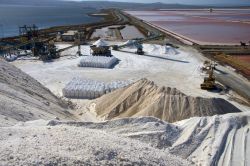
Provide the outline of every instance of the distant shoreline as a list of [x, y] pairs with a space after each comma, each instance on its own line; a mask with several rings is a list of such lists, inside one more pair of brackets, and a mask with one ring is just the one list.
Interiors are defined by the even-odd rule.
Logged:
[[[89, 34], [91, 31], [89, 32], [90, 29], [104, 26], [109, 25], [118, 21], [117, 19], [119, 19], [113, 14], [112, 10], [107, 10], [103, 9], [105, 10], [98, 10], [94, 12], [87, 13], [85, 14], [92, 17], [96, 17], [101, 18], [97, 21], [79, 24], [75, 24], [58, 26], [53, 26], [45, 28], [40, 29], [38, 30], [41, 38], [45, 37], [46, 38], [53, 36], [56, 37], [56, 34], [59, 32], [65, 32], [69, 30], [74, 30], [83, 31], [87, 30]], [[14, 44], [18, 41], [19, 41], [21, 36], [19, 35], [14, 35], [16, 36], [12, 36], [1, 38], [0, 39], [0, 43], [3, 47], [4, 46], [6, 42], [6, 44], [10, 43]]]
[[[102, 16], [92, 15], [93, 13], [97, 13], [100, 11], [97, 9], [87, 8], [87, 9], [80, 7], [60, 7], [48, 6], [50, 7], [44, 6], [37, 6], [33, 8], [33, 6], [11, 5], [7, 5], [8, 7], [4, 5], [0, 5], [0, 39], [11, 38], [19, 36], [18, 27], [25, 25], [32, 26], [34, 23], [38, 27], [40, 31], [53, 28], [64, 27], [68, 26], [68, 27], [98, 22], [103, 20]], [[32, 15], [29, 13], [34, 13]]]

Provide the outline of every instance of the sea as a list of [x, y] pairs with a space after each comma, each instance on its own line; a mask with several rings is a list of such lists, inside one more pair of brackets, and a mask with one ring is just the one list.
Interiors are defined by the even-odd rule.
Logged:
[[93, 17], [88, 15], [88, 13], [93, 13], [97, 10], [93, 8], [86, 8], [75, 6], [45, 6], [13, 5], [0, 5], [0, 38], [7, 37], [15, 36], [19, 34], [19, 27], [25, 25], [31, 26], [34, 24], [41, 29], [55, 26], [72, 25], [82, 24], [95, 22], [101, 20], [101, 17]]

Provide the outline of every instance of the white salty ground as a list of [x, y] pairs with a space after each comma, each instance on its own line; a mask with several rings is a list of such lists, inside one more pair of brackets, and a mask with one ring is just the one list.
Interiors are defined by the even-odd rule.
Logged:
[[[112, 51], [112, 54], [120, 60], [119, 64], [114, 67], [114, 69], [90, 68], [79, 68], [77, 65], [82, 57], [75, 56], [77, 51], [77, 47], [64, 51], [61, 55], [73, 55], [59, 58], [53, 62], [44, 63], [40, 61], [35, 61], [24, 60], [26, 61], [18, 60], [12, 63], [13, 64], [25, 72], [29, 74], [41, 82], [56, 94], [61, 94], [62, 87], [74, 77], [76, 76], [105, 81], [134, 78], [138, 79], [143, 78], [147, 78], [153, 81], [160, 86], [174, 87], [187, 94], [188, 95], [200, 96], [205, 97], [205, 96], [212, 97], [217, 94], [201, 90], [200, 89], [200, 84], [204, 78], [199, 71], [199, 67], [203, 62], [193, 55], [192, 52], [185, 50], [178, 49], [179, 54], [175, 55], [156, 55], [157, 57], [142, 56], [131, 53]], [[83, 55], [90, 55], [90, 50], [89, 46], [82, 46], [81, 49]], [[58, 46], [63, 49], [63, 43]], [[65, 48], [69, 45], [65, 44]]]
[[[121, 28], [120, 33], [123, 39], [129, 39], [140, 38], [144, 38], [144, 35], [134, 26], [130, 25], [126, 25], [125, 28], [122, 29]], [[110, 39], [112, 40], [117, 39], [117, 37], [114, 31], [109, 29], [111, 27], [118, 27], [121, 25], [116, 25], [118, 26], [113, 26], [105, 27], [100, 29], [96, 29], [93, 33], [91, 37], [91, 39], [99, 37], [102, 38]]]
[[99, 123], [83, 122], [70, 122], [46, 121], [42, 120], [23, 123], [10, 127], [0, 127], [0, 165], [31, 165], [33, 164], [44, 165], [48, 164], [65, 165], [87, 165], [85, 164], [96, 165], [118, 164], [127, 165], [189, 165], [188, 161], [198, 165], [249, 165], [250, 161], [248, 156], [250, 155], [249, 144], [249, 114], [243, 113], [239, 114], [228, 114], [220, 116], [192, 118], [171, 124], [152, 117], [132, 118], [126, 118]]
[[[57, 125], [57, 122], [50, 121], [49, 123], [43, 120], [21, 123], [12, 127], [0, 128], [0, 165], [79, 165], [156, 165], [154, 166], [163, 165], [171, 165], [176, 166], [185, 165], [189, 165], [188, 161], [171, 154], [165, 150], [155, 148], [144, 142], [126, 137], [100, 129], [100, 124], [96, 124], [97, 127], [89, 128], [80, 122], [71, 122], [68, 126], [68, 124]], [[112, 123], [111, 123], [110, 127], [114, 127]]]
[[[146, 117], [142, 118], [128, 118], [100, 123], [82, 122], [74, 122], [62, 123], [53, 121], [49, 123], [45, 121], [26, 122], [12, 127], [0, 127], [0, 165], [19, 165], [66, 164], [70, 165], [85, 164], [99, 165], [110, 164], [116, 164], [122, 162], [125, 164], [164, 165], [187, 165], [187, 162], [168, 153], [171, 153], [200, 165], [249, 165], [250, 163], [248, 156], [250, 155], [249, 144], [249, 112], [242, 112], [244, 113], [231, 114], [209, 117], [200, 117], [192, 118], [171, 124], [159, 120], [155, 118]], [[169, 70], [173, 71], [177, 75], [182, 69], [176, 69], [172, 63], [152, 57], [140, 56], [126, 53], [112, 52], [123, 61], [113, 69], [108, 70], [88, 68], [79, 68], [75, 66], [79, 59], [78, 57], [64, 57], [52, 63], [44, 63], [37, 61], [22, 60], [13, 63], [34, 77], [55, 92], [61, 92], [61, 87], [69, 81], [74, 75], [88, 77], [95, 79], [106, 80], [112, 79], [114, 73], [115, 79], [122, 78], [130, 78], [131, 74], [140, 78], [144, 76], [154, 78], [157, 73], [154, 69], [159, 67], [155, 65], [153, 69], [149, 68], [151, 64], [162, 66], [169, 65]], [[188, 64], [199, 64], [194, 53], [189, 56], [186, 56], [186, 60], [194, 62]], [[170, 83], [159, 78], [155, 80], [162, 85]], [[179, 77], [185, 73], [180, 73], [177, 77], [169, 76], [177, 81], [184, 80]], [[76, 48], [67, 51], [63, 54], [75, 54]], [[137, 72], [144, 69], [147, 73], [141, 76]], [[80, 101], [78, 107], [84, 107], [86, 101]], [[213, 96], [213, 93], [209, 93], [204, 90], [203, 94]], [[87, 53], [89, 50], [88, 46], [82, 48]], [[94, 120], [85, 116], [85, 120], [88, 121]], [[92, 118], [90, 111], [87, 115]], [[164, 77], [162, 70], [160, 76]], [[195, 85], [189, 86], [194, 89]], [[127, 70], [130, 75], [125, 74]], [[171, 74], [168, 70], [166, 74]], [[199, 94], [198, 91], [192, 93]]]
[[[55, 95], [61, 96], [63, 87], [71, 80], [75, 77], [81, 77], [91, 79], [104, 81], [123, 80], [132, 79], [137, 80], [142, 78], [146, 78], [153, 81], [159, 86], [174, 87], [186, 94], [191, 96], [210, 97], [219, 97], [228, 100], [228, 96], [206, 91], [200, 89], [200, 85], [203, 81], [204, 75], [200, 73], [199, 68], [203, 62], [203, 60], [199, 53], [192, 49], [184, 48], [177, 49], [178, 54], [162, 54], [162, 48], [158, 45], [144, 44], [144, 49], [148, 55], [142, 56], [127, 52], [113, 51], [111, 53], [121, 61], [113, 69], [91, 68], [81, 68], [77, 66], [82, 57], [76, 57], [77, 47], [72, 48], [63, 52], [62, 55], [68, 55], [52, 62], [44, 63], [40, 61], [18, 60], [12, 63], [16, 66], [36, 79], [52, 91]], [[86, 45], [81, 47], [82, 55], [90, 55], [90, 47]], [[249, 108], [242, 106], [235, 102], [229, 101], [241, 109], [242, 111], [249, 110]], [[58, 44], [59, 49], [69, 46], [68, 44]], [[136, 49], [125, 50], [133, 52]]]
[[146, 37], [134, 26], [128, 25], [126, 25], [124, 29], [120, 30], [121, 36], [122, 34], [123, 39], [131, 39], [138, 38], [142, 38]]
[[91, 39], [96, 38], [105, 38], [109, 39], [107, 38], [112, 39], [116, 39], [116, 35], [112, 33], [114, 32], [108, 28], [110, 27], [103, 27], [105, 28], [97, 29], [95, 30], [91, 36]]

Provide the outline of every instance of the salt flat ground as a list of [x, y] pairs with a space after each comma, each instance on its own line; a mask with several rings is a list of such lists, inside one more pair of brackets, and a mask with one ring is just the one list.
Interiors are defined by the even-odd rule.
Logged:
[[[114, 30], [108, 29], [111, 27], [119, 27], [119, 25], [117, 26], [113, 26], [105, 27], [100, 29], [96, 29], [93, 33], [91, 37], [91, 39], [98, 38], [98, 37], [103, 38], [109, 39], [113, 40], [118, 38], [118, 37]], [[125, 28], [121, 29], [120, 32], [122, 38], [125, 39], [143, 38], [145, 37], [135, 26], [127, 25], [126, 24]]]
[[[47, 62], [45, 63], [37, 60], [18, 60], [12, 63], [16, 66], [36, 79], [48, 88], [55, 94], [62, 97], [62, 90], [67, 83], [75, 77], [79, 77], [104, 81], [123, 80], [132, 79], [137, 80], [141, 78], [147, 78], [153, 81], [159, 86], [174, 87], [178, 89], [187, 95], [205, 97], [219, 97], [228, 100], [228, 96], [217, 93], [205, 91], [200, 89], [200, 85], [203, 81], [204, 75], [199, 70], [199, 68], [203, 62], [202, 56], [198, 56], [199, 53], [186, 47], [177, 49], [178, 54], [162, 54], [162, 47], [158, 45], [144, 44], [144, 50], [146, 51], [146, 55], [137, 55], [133, 53], [114, 51], [111, 53], [121, 61], [113, 69], [93, 68], [82, 68], [77, 66], [82, 57], [76, 56], [77, 47], [62, 52], [62, 57], [52, 62]], [[90, 47], [86, 45], [81, 47], [82, 54], [85, 56], [90, 54]], [[66, 44], [59, 44], [58, 47], [63, 48], [69, 46]], [[126, 49], [126, 51], [134, 52], [136, 49]], [[240, 105], [234, 102], [229, 101], [239, 107]], [[249, 108], [241, 107], [241, 109], [247, 109]]]
[[[32, 163], [48, 164], [46, 162], [63, 163], [70, 165], [83, 162], [90, 164], [95, 163], [101, 163], [98, 165], [112, 164], [123, 161], [131, 165], [135, 164], [139, 160], [146, 165], [187, 165], [189, 164], [185, 159], [198, 165], [243, 165], [249, 165], [249, 128], [249, 112], [245, 112], [235, 114], [217, 115], [210, 117], [196, 117], [170, 124], [151, 117], [133, 118], [128, 118], [98, 123], [43, 121], [44, 120], [22, 123], [12, 127], [4, 127], [0, 128], [0, 158], [4, 165], [28, 165]], [[39, 81], [57, 95], [62, 95], [62, 88], [74, 77], [82, 77], [104, 81], [147, 78], [154, 81], [161, 86], [175, 87], [188, 95], [208, 97], [220, 97], [228, 100], [228, 96], [200, 90], [199, 86], [203, 79], [203, 77], [199, 71], [199, 67], [203, 61], [202, 57], [196, 52], [188, 48], [182, 48], [178, 49], [178, 54], [169, 54], [161, 55], [161, 46], [144, 45], [144, 50], [150, 55], [141, 56], [131, 53], [112, 51], [113, 55], [120, 59], [120, 63], [112, 69], [84, 68], [76, 66], [82, 57], [76, 56], [77, 47], [63, 52], [61, 58], [52, 62], [44, 63], [33, 58], [25, 58], [12, 63]], [[91, 107], [89, 112], [84, 113], [83, 121], [99, 121], [93, 116]], [[89, 102], [88, 100], [72, 100], [77, 102], [77, 108], [80, 112], [80, 108]], [[82, 46], [82, 53], [89, 56], [90, 50], [89, 46]], [[60, 48], [68, 46], [60, 44]], [[135, 51], [134, 48], [126, 51]], [[156, 158], [153, 154], [158, 154]]]

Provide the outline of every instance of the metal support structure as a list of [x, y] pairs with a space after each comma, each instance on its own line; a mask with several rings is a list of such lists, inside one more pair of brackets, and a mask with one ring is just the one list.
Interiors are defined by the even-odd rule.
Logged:
[[76, 32], [74, 37], [75, 39], [74, 44], [78, 46], [78, 50], [77, 53], [80, 57], [82, 55], [81, 52], [81, 43], [82, 39], [81, 41], [82, 37], [82, 34], [78, 32], [77, 33]]
[[153, 35], [145, 39], [142, 39], [136, 40], [128, 44], [126, 44], [118, 46], [117, 45], [113, 46], [114, 51], [115, 50], [118, 50], [123, 48], [128, 47], [132, 45], [134, 45], [138, 48], [136, 53], [140, 55], [143, 55], [144, 51], [143, 53], [143, 49], [141, 45], [141, 44], [151, 40], [160, 39], [158, 38], [163, 38], [164, 36], [160, 34], [155, 34], [157, 35]]
[[81, 53], [81, 45], [78, 45], [78, 52], [77, 52], [79, 56], [83, 55]]
[[3, 38], [4, 38], [4, 25], [2, 24], [0, 24], [0, 39]]

